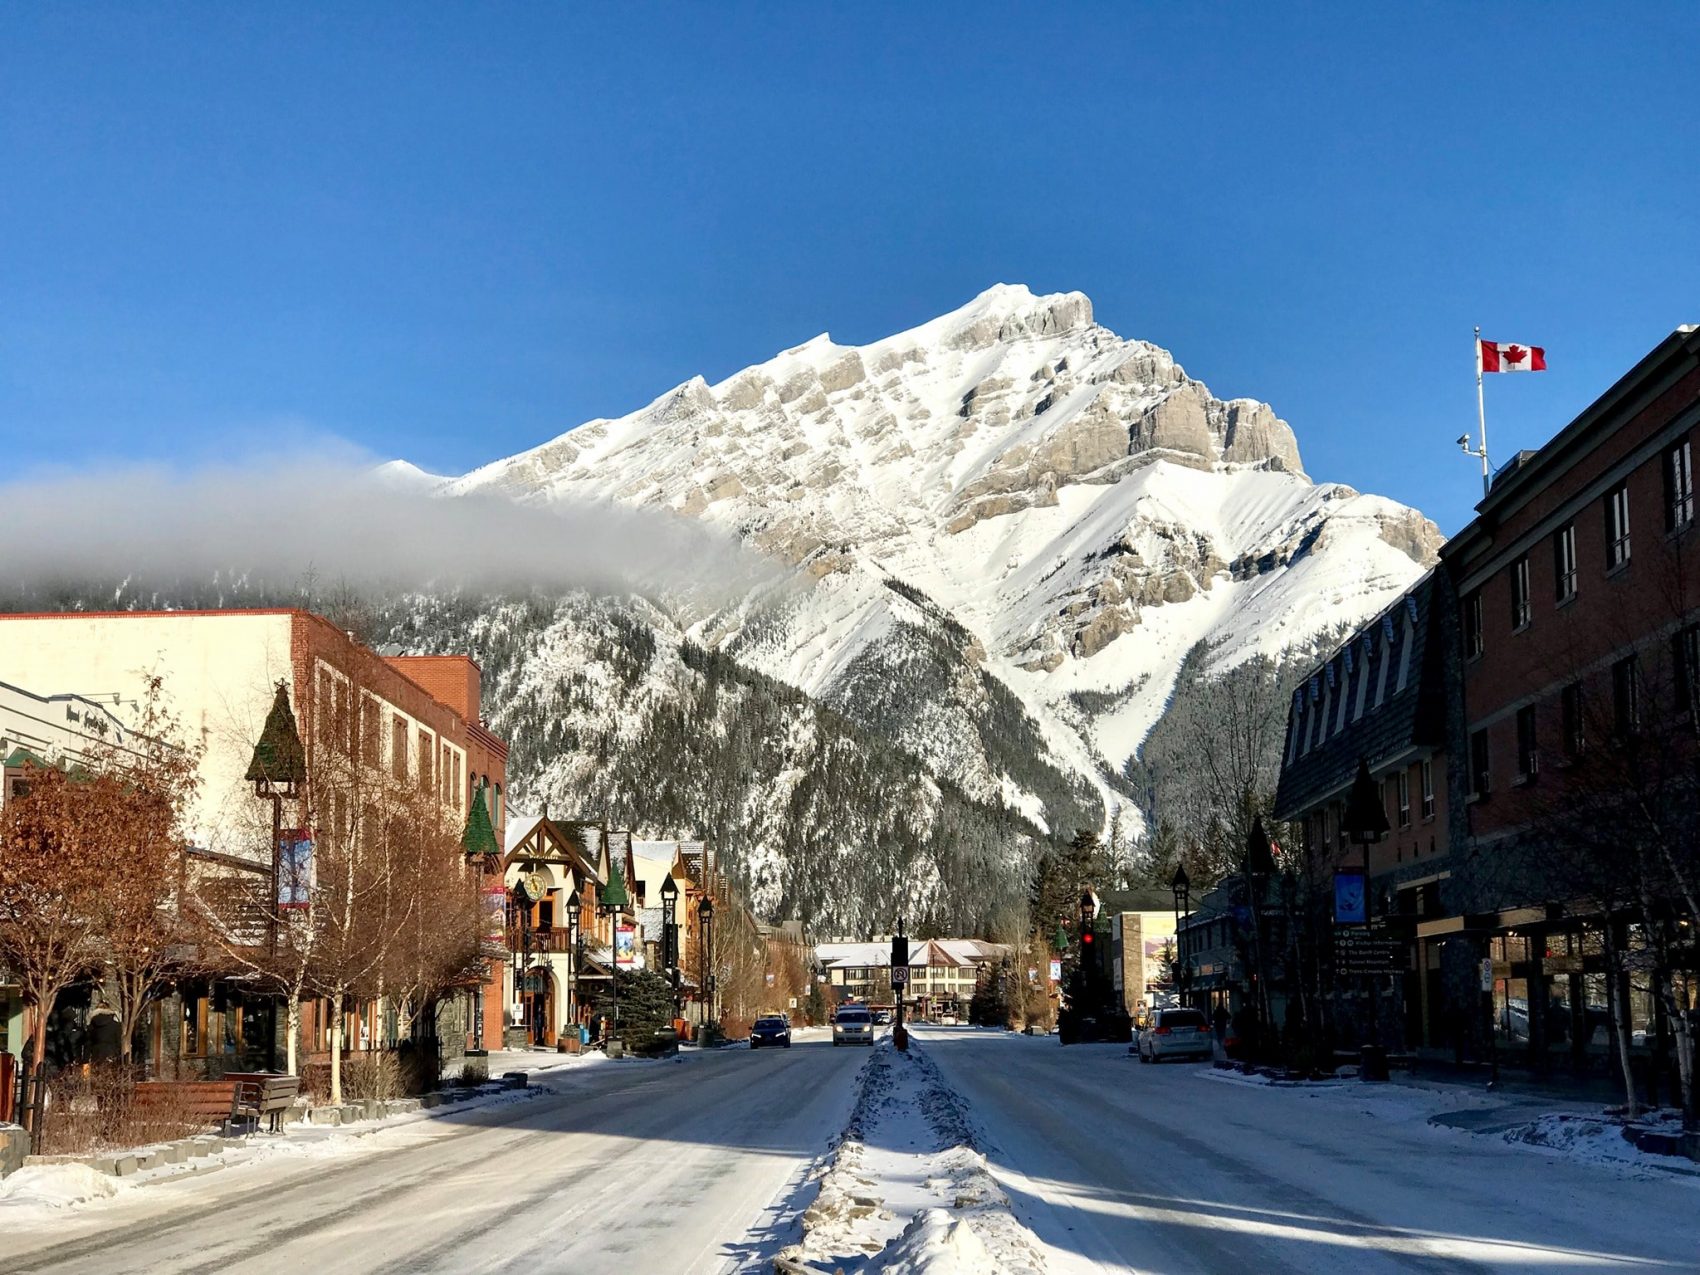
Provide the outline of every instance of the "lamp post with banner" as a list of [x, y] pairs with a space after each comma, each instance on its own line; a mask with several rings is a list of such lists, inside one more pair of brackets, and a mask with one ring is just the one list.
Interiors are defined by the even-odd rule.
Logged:
[[[305, 753], [289, 698], [287, 681], [277, 681], [273, 701], [244, 778], [253, 784], [257, 798], [271, 802], [271, 828], [269, 896], [266, 908], [268, 952], [276, 956], [280, 923], [285, 908], [310, 908], [312, 839], [310, 829], [300, 829], [289, 836], [286, 852], [282, 816], [284, 800], [297, 800], [307, 782]], [[276, 1016], [277, 1000], [273, 997], [268, 1028], [268, 1067], [277, 1070]]]
[[1384, 1055], [1379, 1054], [1380, 1030], [1379, 975], [1373, 971], [1371, 935], [1371, 896], [1369, 886], [1369, 846], [1391, 831], [1380, 791], [1371, 775], [1366, 759], [1360, 759], [1342, 818], [1342, 828], [1360, 849], [1361, 865], [1356, 873], [1340, 870], [1335, 877], [1336, 964], [1345, 934], [1354, 932], [1341, 927], [1357, 926], [1356, 935], [1364, 940], [1360, 948], [1366, 965], [1369, 996], [1369, 1021], [1365, 1044], [1365, 1057], [1359, 1071], [1367, 1078], [1385, 1079]]

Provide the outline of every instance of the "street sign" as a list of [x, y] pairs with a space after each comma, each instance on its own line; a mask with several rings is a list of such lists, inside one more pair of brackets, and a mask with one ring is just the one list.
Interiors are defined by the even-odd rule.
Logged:
[[908, 980], [908, 968], [905, 966], [896, 966], [891, 969], [891, 982], [894, 987], [900, 987], [905, 986]]
[[1480, 987], [1483, 992], [1492, 992], [1495, 978], [1494, 971], [1494, 962], [1489, 958], [1483, 958], [1480, 962]]
[[1404, 946], [1399, 940], [1360, 929], [1344, 929], [1336, 932], [1334, 940], [1335, 972], [1348, 975], [1376, 975], [1397, 973], [1406, 968], [1407, 960]]

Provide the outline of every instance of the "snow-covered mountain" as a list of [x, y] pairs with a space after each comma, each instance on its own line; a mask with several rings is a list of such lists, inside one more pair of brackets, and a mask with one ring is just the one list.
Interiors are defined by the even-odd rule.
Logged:
[[[1432, 563], [1441, 539], [1434, 525], [1407, 506], [1307, 477], [1292, 429], [1261, 401], [1217, 399], [1160, 348], [1099, 327], [1084, 294], [1035, 295], [1023, 286], [997, 285], [956, 311], [864, 347], [839, 346], [824, 334], [711, 386], [698, 376], [624, 418], [588, 422], [539, 447], [440, 484], [445, 494], [499, 491], [522, 501], [599, 500], [663, 508], [725, 529], [792, 569], [793, 582], [691, 623], [689, 637], [885, 733], [972, 796], [1018, 809], [1043, 826], [1057, 815], [1016, 754], [1096, 787], [1113, 805], [1124, 769], [1164, 710], [1183, 659], [1202, 642], [1222, 668], [1257, 652], [1278, 654], [1376, 612]], [[431, 480], [411, 468], [395, 476], [411, 484]]]

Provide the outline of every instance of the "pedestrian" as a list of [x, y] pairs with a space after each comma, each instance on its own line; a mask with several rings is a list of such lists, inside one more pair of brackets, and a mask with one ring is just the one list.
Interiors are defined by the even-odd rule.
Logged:
[[1229, 1023], [1229, 1014], [1224, 1004], [1218, 1001], [1212, 1017], [1212, 1023], [1216, 1039], [1219, 1044], [1225, 1044]]

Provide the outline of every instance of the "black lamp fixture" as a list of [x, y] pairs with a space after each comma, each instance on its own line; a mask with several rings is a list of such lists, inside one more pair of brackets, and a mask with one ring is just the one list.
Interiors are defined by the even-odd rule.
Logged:
[[568, 935], [568, 947], [571, 959], [569, 990], [570, 998], [570, 1020], [576, 1030], [578, 1024], [579, 1002], [579, 975], [582, 953], [582, 938], [580, 922], [581, 896], [580, 889], [576, 882], [564, 902]]
[[663, 961], [672, 987], [675, 1018], [679, 1013], [679, 951], [676, 912], [680, 890], [670, 871], [661, 883], [660, 892], [664, 915], [664, 922], [662, 939]]
[[1190, 914], [1190, 880], [1183, 863], [1178, 862], [1171, 881], [1175, 913], [1175, 947], [1174, 974], [1181, 1003], [1186, 1005], [1190, 981], [1190, 955], [1183, 947], [1190, 937], [1183, 929], [1183, 919]]
[[705, 893], [698, 906], [698, 912], [700, 924], [701, 988], [705, 1000], [707, 1021], [715, 1021], [714, 1008], [716, 981], [712, 966], [713, 943], [712, 938], [712, 929], [714, 906], [712, 896]]

